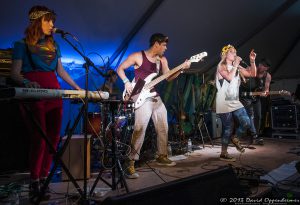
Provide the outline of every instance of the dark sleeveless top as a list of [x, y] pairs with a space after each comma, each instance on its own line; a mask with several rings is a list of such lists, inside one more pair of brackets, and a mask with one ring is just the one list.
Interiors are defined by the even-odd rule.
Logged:
[[258, 82], [258, 87], [259, 91], [264, 91], [265, 87], [265, 85], [267, 77], [268, 72], [265, 72], [262, 78], [257, 78]]
[[262, 78], [255, 77], [251, 77], [247, 79], [246, 83], [241, 83], [240, 90], [244, 92], [250, 92], [259, 91], [263, 91], [265, 87], [265, 85], [267, 73], [266, 72]]
[[[267, 73], [267, 71], [263, 76], [262, 78], [255, 77], [251, 77], [247, 79], [246, 83], [241, 83], [240, 90], [240, 92], [251, 92], [260, 91], [264, 91], [266, 79]], [[243, 96], [242, 94], [241, 99], [248, 99], [255, 100], [259, 98], [259, 96], [254, 97], [248, 96]]]
[[[143, 80], [149, 75], [153, 73], [159, 73], [159, 71], [157, 71], [157, 67], [156, 63], [152, 63], [151, 60], [150, 62], [146, 56], [145, 51], [141, 51], [143, 60], [142, 61], [142, 65], [138, 68], [134, 70], [135, 78], [136, 83], [138, 79], [142, 79]], [[151, 92], [157, 92], [157, 95], [155, 96], [159, 96], [159, 94], [155, 88], [155, 86], [152, 90], [151, 88]], [[161, 62], [160, 61], [159, 70], [162, 66]]]
[[[145, 52], [143, 51], [141, 51], [143, 60], [142, 61], [142, 65], [138, 68], [134, 70], [135, 78], [136, 82], [139, 79], [143, 79], [143, 80], [149, 75], [153, 73], [157, 73], [157, 68], [156, 63], [154, 63], [150, 62], [146, 56]], [[161, 61], [159, 67], [161, 68]]]

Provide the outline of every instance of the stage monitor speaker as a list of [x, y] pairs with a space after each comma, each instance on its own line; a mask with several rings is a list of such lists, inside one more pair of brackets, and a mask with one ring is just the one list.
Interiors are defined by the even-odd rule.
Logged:
[[[84, 178], [84, 135], [73, 135], [62, 157], [62, 160], [72, 175], [76, 180], [79, 180]], [[88, 135], [87, 152], [87, 178], [90, 178], [90, 135]], [[67, 175], [63, 169], [62, 171], [62, 180], [69, 180], [69, 179]], [[65, 136], [62, 141], [65, 142], [66, 138]]]
[[169, 182], [159, 185], [136, 191], [120, 196], [109, 197], [104, 200], [102, 205], [115, 205], [119, 204], [126, 205], [173, 205], [193, 205], [206, 204], [210, 205], [217, 204], [226, 204], [230, 202], [230, 198], [246, 197], [241, 188], [238, 180], [232, 168], [228, 167], [225, 167], [220, 169], [200, 174], [174, 181]]

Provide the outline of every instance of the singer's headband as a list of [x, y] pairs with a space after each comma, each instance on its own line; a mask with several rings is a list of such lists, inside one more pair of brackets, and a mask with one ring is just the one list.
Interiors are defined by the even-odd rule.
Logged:
[[221, 55], [225, 55], [229, 50], [230, 49], [232, 48], [235, 49], [235, 47], [229, 44], [227, 45], [222, 48]]
[[29, 15], [29, 20], [32, 21], [37, 19], [49, 13], [52, 13], [49, 11], [33, 11], [35, 12], [31, 12]]

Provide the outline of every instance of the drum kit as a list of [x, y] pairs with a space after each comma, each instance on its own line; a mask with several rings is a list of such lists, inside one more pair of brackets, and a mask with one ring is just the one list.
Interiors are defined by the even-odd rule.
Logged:
[[122, 154], [127, 155], [130, 150], [130, 143], [131, 135], [133, 131], [134, 119], [134, 103], [130, 101], [110, 100], [106, 100], [99, 102], [100, 112], [92, 112], [88, 113], [88, 124], [86, 132], [92, 136], [91, 150], [92, 152], [92, 159], [99, 162], [100, 161], [101, 166], [107, 168], [111, 168], [112, 165], [110, 160], [112, 142], [113, 138], [113, 133], [118, 153]]

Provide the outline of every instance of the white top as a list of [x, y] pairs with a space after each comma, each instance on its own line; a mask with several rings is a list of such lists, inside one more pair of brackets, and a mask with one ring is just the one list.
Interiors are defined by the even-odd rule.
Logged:
[[[224, 79], [221, 87], [219, 80], [218, 75], [216, 75], [216, 85], [218, 92], [217, 90], [216, 99], [216, 113], [227, 113], [232, 112], [241, 108], [244, 107], [240, 101], [239, 100], [239, 95], [240, 77], [239, 75], [235, 75], [231, 81], [229, 82], [225, 79]], [[228, 71], [232, 70], [234, 66], [228, 65], [227, 66]]]

